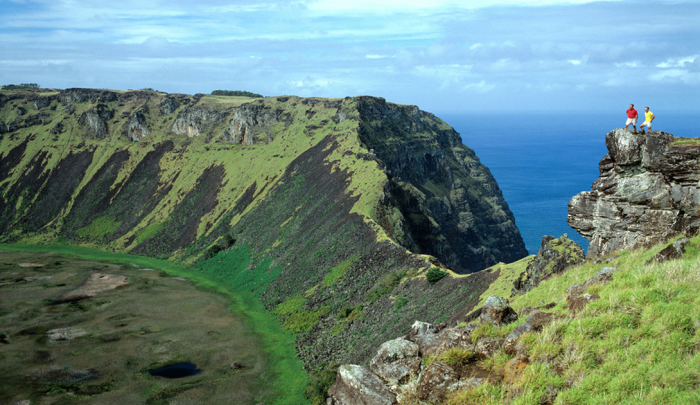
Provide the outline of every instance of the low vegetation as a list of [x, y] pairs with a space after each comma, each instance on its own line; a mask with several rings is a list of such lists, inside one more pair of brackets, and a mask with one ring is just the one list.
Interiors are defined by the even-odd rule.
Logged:
[[236, 96], [243, 97], [262, 98], [263, 96], [259, 94], [247, 91], [235, 90], [215, 90], [211, 92], [211, 95], [224, 96]]
[[[664, 246], [642, 251], [624, 252], [607, 263], [594, 264], [589, 262], [543, 282], [536, 288], [510, 301], [515, 310], [556, 302], [556, 306], [551, 311], [560, 316], [538, 333], [524, 335], [525, 353], [532, 362], [512, 385], [486, 383], [477, 389], [460, 392], [449, 400], [448, 404], [523, 404], [544, 403], [567, 404], [637, 404], [644, 403], [687, 404], [700, 402], [700, 297], [697, 292], [700, 287], [700, 275], [698, 268], [700, 236], [693, 239], [682, 259], [659, 264], [645, 263]], [[607, 265], [618, 268], [609, 284], [589, 287], [589, 292], [600, 295], [601, 299], [594, 301], [577, 314], [572, 315], [565, 307], [565, 291], [570, 285], [585, 281]], [[501, 353], [491, 359], [480, 361], [483, 368], [502, 373], [510, 356]], [[477, 330], [479, 335], [501, 337], [525, 320], [522, 316], [519, 321], [501, 329], [485, 326]]]

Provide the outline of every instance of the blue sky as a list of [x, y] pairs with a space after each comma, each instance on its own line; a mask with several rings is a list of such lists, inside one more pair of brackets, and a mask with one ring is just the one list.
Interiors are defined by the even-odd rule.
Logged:
[[282, 95], [337, 97], [371, 94], [397, 103], [416, 104], [426, 111], [449, 113], [481, 111], [604, 111], [625, 109], [630, 102], [668, 111], [700, 112], [700, 1], [477, 0], [473, 1], [431, 0], [319, 0], [297, 1], [255, 0], [151, 1], [0, 0], [0, 84], [34, 82], [48, 88], [89, 87], [119, 89], [152, 88], [166, 92], [207, 93], [217, 89], [246, 90], [269, 96]]

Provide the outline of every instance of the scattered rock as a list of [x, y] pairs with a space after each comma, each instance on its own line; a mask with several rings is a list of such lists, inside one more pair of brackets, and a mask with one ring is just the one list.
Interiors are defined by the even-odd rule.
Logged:
[[36, 263], [19, 263], [18, 265], [19, 267], [28, 268], [40, 268], [45, 266], [44, 264]]
[[518, 380], [523, 371], [529, 364], [529, 358], [523, 354], [519, 354], [509, 361], [506, 364], [504, 372], [504, 380], [508, 383], [513, 383]]
[[392, 405], [396, 403], [396, 397], [381, 379], [364, 368], [358, 365], [342, 365], [338, 370], [337, 378], [334, 384], [329, 388], [328, 393], [329, 396], [327, 404], [332, 405]]
[[245, 368], [244, 365], [238, 362], [233, 362], [232, 364], [231, 362], [230, 368], [234, 370], [239, 370]]
[[517, 351], [516, 346], [520, 337], [526, 333], [531, 332], [534, 328], [528, 323], [523, 323], [514, 329], [505, 339], [502, 347], [505, 353], [511, 355], [515, 354]]
[[67, 327], [65, 328], [59, 328], [50, 330], [46, 332], [48, 338], [52, 341], [66, 341], [74, 339], [89, 334], [84, 329], [75, 327]]
[[587, 293], [580, 296], [575, 297], [571, 297], [571, 298], [567, 300], [569, 311], [571, 314], [575, 314], [578, 312], [591, 302], [600, 299], [600, 296], [597, 294], [591, 294]]
[[0, 344], [9, 344], [10, 342], [9, 335], [5, 333], [0, 333]]
[[426, 367], [421, 376], [417, 390], [418, 398], [435, 403], [442, 401], [448, 393], [452, 392], [459, 389], [459, 374], [453, 369], [441, 361], [436, 361]]
[[554, 308], [557, 304], [553, 302], [548, 304], [536, 307], [526, 307], [520, 310], [519, 315], [520, 317], [525, 316], [532, 312], [532, 311], [539, 310], [543, 310]]
[[581, 263], [586, 259], [582, 248], [565, 234], [561, 237], [556, 239], [551, 236], [544, 236], [542, 239], [541, 247], [537, 255], [528, 265], [525, 272], [521, 273], [518, 279], [514, 281], [511, 296], [521, 293], [525, 293], [539, 284], [540, 282], [573, 266]]
[[510, 306], [504, 298], [492, 295], [487, 298], [483, 306], [481, 314], [481, 319], [482, 323], [489, 322], [496, 326], [500, 326], [514, 321], [518, 319], [518, 315]]
[[474, 345], [471, 338], [472, 333], [478, 328], [478, 325], [474, 323], [470, 323], [463, 327], [456, 327], [443, 329], [438, 336], [437, 352], [441, 352], [451, 348], [455, 348], [466, 349], [472, 351], [474, 350]]
[[380, 347], [376, 354], [371, 360], [369, 366], [371, 371], [389, 384], [394, 385], [404, 384], [413, 377], [417, 377], [420, 372], [421, 366], [421, 360], [419, 356], [419, 346], [405, 339], [400, 338], [383, 343]]
[[438, 329], [431, 324], [424, 322], [416, 321], [413, 325], [410, 333], [406, 339], [416, 344], [419, 346], [421, 356], [424, 356], [437, 350], [439, 343]]
[[128, 284], [128, 280], [127, 276], [122, 275], [98, 273], [92, 273], [78, 289], [67, 292], [59, 296], [56, 300], [57, 303], [73, 301], [96, 296], [100, 292], [117, 288]]
[[91, 369], [84, 370], [65, 367], [64, 368], [55, 366], [53, 366], [36, 371], [31, 377], [37, 382], [41, 383], [56, 384], [71, 384], [87, 380], [96, 378], [98, 374], [97, 370]]
[[477, 342], [475, 346], [474, 353], [481, 358], [489, 358], [494, 356], [501, 347], [501, 339], [494, 338], [482, 337]]
[[530, 324], [535, 331], [540, 331], [555, 318], [556, 315], [552, 313], [548, 313], [539, 311], [532, 311], [528, 316], [526, 320], [526, 324]]
[[684, 237], [677, 240], [662, 250], [653, 257], [646, 262], [648, 264], [656, 263], [660, 263], [671, 260], [680, 259], [685, 252], [685, 247], [689, 244], [690, 240], [686, 237]]

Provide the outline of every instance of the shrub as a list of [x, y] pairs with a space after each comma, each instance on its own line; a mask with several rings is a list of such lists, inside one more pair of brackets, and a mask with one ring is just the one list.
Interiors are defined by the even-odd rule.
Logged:
[[228, 96], [240, 96], [247, 97], [262, 98], [263, 96], [259, 94], [246, 91], [237, 90], [233, 91], [229, 90], [214, 90], [216, 91], [212, 91], [211, 95]]
[[440, 280], [449, 274], [445, 271], [444, 271], [437, 267], [432, 267], [427, 271], [426, 276], [427, 280], [432, 284], [433, 284]]

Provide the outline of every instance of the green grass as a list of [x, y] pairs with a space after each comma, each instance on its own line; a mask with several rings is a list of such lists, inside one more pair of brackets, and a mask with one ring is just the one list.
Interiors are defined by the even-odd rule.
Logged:
[[[513, 298], [511, 304], [516, 311], [525, 307], [559, 302], [552, 311], [562, 316], [537, 333], [526, 334], [523, 339], [531, 363], [511, 389], [520, 394], [512, 400], [501, 386], [487, 385], [457, 394], [447, 403], [520, 404], [537, 403], [545, 398], [552, 389], [558, 391], [555, 404], [677, 404], [700, 403], [700, 299], [700, 274], [698, 270], [700, 237], [694, 237], [683, 259], [648, 266], [645, 262], [667, 244], [641, 251], [624, 252], [617, 258], [606, 264], [586, 263], [545, 281], [529, 292]], [[602, 268], [609, 266], [619, 268], [609, 284], [589, 287], [589, 292], [599, 294], [601, 299], [593, 302], [576, 315], [570, 315], [564, 307], [564, 291], [573, 284], [581, 284]], [[504, 330], [482, 325], [475, 334], [481, 336], [501, 336], [525, 320], [521, 319]], [[510, 357], [503, 355], [501, 361], [489, 363], [492, 368], [501, 368]]]
[[[144, 267], [160, 269], [171, 275], [186, 277], [200, 286], [226, 295], [232, 301], [231, 310], [241, 316], [260, 340], [261, 345], [269, 357], [269, 363], [275, 366], [270, 368], [271, 383], [276, 394], [274, 404], [293, 405], [307, 402], [304, 391], [309, 382], [307, 374], [303, 371], [302, 362], [296, 358], [294, 337], [280, 326], [279, 321], [266, 310], [253, 294], [246, 289], [272, 279], [241, 276], [241, 272], [252, 272], [246, 269], [251, 259], [246, 247], [235, 250], [228, 256], [221, 254], [205, 262], [201, 269], [194, 268], [171, 262], [140, 256], [118, 253], [111, 253], [98, 250], [66, 245], [34, 245], [0, 244], [0, 249], [11, 251], [38, 252], [52, 251], [71, 257], [127, 264], [134, 264]], [[266, 267], [263, 262], [252, 271]], [[213, 261], [223, 255], [228, 260]], [[243, 286], [236, 284], [241, 280], [245, 281]]]
[[353, 264], [359, 259], [359, 255], [354, 255], [354, 256], [342, 262], [332, 269], [329, 273], [325, 275], [322, 282], [322, 286], [327, 287], [331, 286], [341, 278], [350, 267]]
[[96, 219], [89, 225], [85, 227], [79, 229], [75, 232], [81, 237], [91, 239], [97, 239], [107, 235], [115, 231], [119, 226], [122, 222], [117, 222], [108, 217], [104, 216]]

